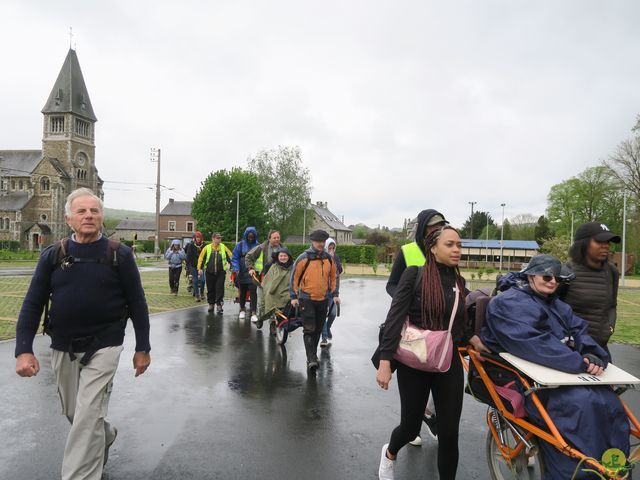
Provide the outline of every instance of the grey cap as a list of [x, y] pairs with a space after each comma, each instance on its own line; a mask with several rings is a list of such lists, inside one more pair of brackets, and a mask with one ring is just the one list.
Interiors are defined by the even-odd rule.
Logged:
[[575, 276], [572, 270], [566, 266], [562, 265], [560, 261], [554, 256], [546, 254], [539, 254], [541, 255], [534, 256], [528, 264], [520, 273], [531, 276], [532, 275], [549, 275], [557, 277], [563, 280], [572, 280]]

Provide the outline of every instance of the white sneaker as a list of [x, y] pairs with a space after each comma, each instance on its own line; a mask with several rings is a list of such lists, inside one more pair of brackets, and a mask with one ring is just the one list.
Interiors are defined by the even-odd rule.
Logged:
[[421, 446], [422, 444], [422, 440], [420, 435], [418, 435], [415, 439], [409, 442], [411, 445], [416, 446]]
[[256, 323], [258, 322], [258, 318], [256, 314], [252, 315], [250, 320], [251, 320], [252, 323]]
[[381, 456], [379, 470], [378, 474], [379, 476], [379, 480], [394, 480], [394, 461], [389, 459], [386, 454], [388, 447], [388, 443], [382, 446]]
[[246, 314], [244, 310], [243, 310], [239, 312], [239, 319], [245, 319]]

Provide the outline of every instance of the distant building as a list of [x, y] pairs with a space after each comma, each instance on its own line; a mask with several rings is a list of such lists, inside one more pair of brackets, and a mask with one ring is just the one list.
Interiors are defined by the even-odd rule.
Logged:
[[155, 240], [155, 233], [156, 229], [154, 220], [146, 220], [124, 219], [117, 224], [114, 232], [110, 237], [119, 240], [127, 240], [132, 241], [135, 239], [142, 241], [143, 240]]
[[524, 264], [529, 262], [531, 258], [539, 253], [539, 246], [536, 241], [508, 240], [503, 240], [504, 245], [501, 251], [500, 240], [496, 240], [462, 239], [462, 255], [460, 263], [460, 268], [467, 268], [490, 267], [497, 269], [500, 265], [500, 257], [502, 252], [502, 262], [503, 270], [520, 270]]
[[327, 202], [319, 201], [311, 205], [314, 214], [312, 219], [307, 219], [307, 234], [314, 230], [321, 229], [326, 230], [335, 241], [338, 244], [353, 244], [352, 237], [352, 230], [347, 227], [338, 217], [328, 210]]
[[97, 122], [75, 51], [70, 49], [42, 111], [43, 117], [42, 150], [0, 150], [0, 240], [19, 241], [22, 248], [37, 250], [71, 233], [64, 219], [64, 206], [67, 195], [76, 188], [87, 187], [103, 199], [103, 182], [99, 177], [95, 162], [95, 123]]
[[159, 231], [161, 240], [180, 239], [184, 241], [190, 240], [196, 230], [196, 222], [191, 215], [193, 201], [176, 201], [170, 198], [168, 203], [160, 213], [160, 227]]

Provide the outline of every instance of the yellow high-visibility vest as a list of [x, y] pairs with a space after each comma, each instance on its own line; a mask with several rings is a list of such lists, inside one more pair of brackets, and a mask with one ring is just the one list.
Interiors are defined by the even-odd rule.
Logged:
[[403, 253], [405, 261], [407, 267], [413, 266], [417, 266], [421, 267], [425, 265], [426, 259], [423, 253], [415, 241], [410, 243], [409, 243], [402, 246], [401, 249]]

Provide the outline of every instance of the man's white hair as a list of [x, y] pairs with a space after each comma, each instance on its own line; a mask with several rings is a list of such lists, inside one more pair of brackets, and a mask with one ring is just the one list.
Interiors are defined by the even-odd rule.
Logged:
[[69, 218], [72, 214], [71, 205], [74, 200], [79, 197], [86, 196], [92, 197], [98, 201], [99, 206], [101, 213], [103, 210], [103, 201], [99, 197], [95, 195], [91, 189], [85, 187], [81, 187], [71, 192], [67, 197], [65, 205], [65, 215]]

